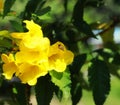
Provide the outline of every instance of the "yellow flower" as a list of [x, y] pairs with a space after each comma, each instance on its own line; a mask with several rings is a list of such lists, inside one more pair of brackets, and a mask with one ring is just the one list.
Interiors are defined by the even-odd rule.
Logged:
[[21, 41], [20, 42], [22, 41], [27, 47], [31, 47], [32, 44], [34, 47], [34, 43], [36, 46], [36, 43], [34, 42], [38, 41], [36, 42], [40, 41], [41, 38], [43, 38], [43, 34], [40, 26], [34, 23], [32, 19], [31, 21], [25, 20], [24, 23], [26, 23], [26, 26], [28, 30], [28, 32], [22, 33], [24, 32], [18, 33], [20, 32], [15, 32], [11, 34], [12, 37], [17, 39]]
[[37, 78], [41, 76], [45, 76], [48, 72], [45, 66], [41, 64], [41, 65], [32, 64], [28, 63], [22, 63], [19, 67], [19, 73], [16, 75], [19, 77], [23, 84], [24, 83], [28, 83], [30, 85], [35, 85], [37, 81]]
[[41, 41], [37, 42], [39, 43], [36, 42], [36, 46], [33, 47], [33, 49], [31, 44], [31, 48], [26, 47], [25, 45], [21, 43], [20, 47], [20, 51], [16, 53], [16, 62], [20, 63], [25, 61], [28, 62], [34, 62], [39, 63], [43, 62], [48, 61], [48, 56], [50, 44], [49, 40], [45, 38], [42, 38]]
[[43, 37], [43, 34], [41, 28], [38, 24], [35, 24], [33, 20], [30, 21], [26, 20], [22, 22], [26, 23], [26, 27], [28, 30], [28, 32], [24, 33], [17, 33], [19, 32], [15, 33], [12, 33], [12, 35], [14, 38], [23, 39], [25, 38], [23, 37], [27, 37], [25, 35], [32, 37], [36, 36], [41, 37]]
[[71, 62], [72, 63], [74, 56], [74, 55], [71, 51], [67, 50], [63, 43], [59, 42], [57, 42], [50, 47], [49, 56], [49, 70], [56, 70], [57, 72], [61, 72], [65, 71], [67, 64], [68, 66]]
[[18, 68], [14, 60], [13, 54], [9, 54], [9, 56], [5, 55], [7, 54], [2, 54], [1, 56], [3, 63], [4, 61], [3, 68], [3, 74], [5, 77], [5, 78], [10, 80], [12, 77], [14, 73], [18, 71]]
[[18, 41], [18, 45], [19, 51], [17, 51], [14, 55], [10, 53], [8, 57], [6, 54], [2, 54], [2, 56], [1, 56], [4, 63], [3, 66], [3, 74], [7, 79], [11, 79], [12, 78], [14, 74], [20, 79], [22, 83], [27, 83], [30, 85], [35, 85], [37, 81], [37, 78], [41, 77], [39, 76], [44, 76], [51, 70], [56, 70], [57, 72], [61, 72], [65, 71], [67, 65], [68, 65], [73, 62], [74, 55], [71, 51], [67, 50], [63, 43], [59, 42], [57, 42], [54, 44], [50, 46], [50, 41], [47, 37], [43, 37], [43, 34], [40, 26], [36, 24], [31, 20], [32, 21], [25, 20], [24, 22], [26, 23], [26, 27], [28, 30], [28, 32], [21, 32], [23, 33], [16, 32], [12, 33], [11, 36]]

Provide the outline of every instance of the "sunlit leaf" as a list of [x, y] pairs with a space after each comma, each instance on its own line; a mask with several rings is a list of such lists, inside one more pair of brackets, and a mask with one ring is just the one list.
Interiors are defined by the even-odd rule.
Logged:
[[110, 89], [110, 76], [109, 69], [107, 65], [104, 61], [100, 60], [97, 58], [96, 58], [92, 60], [92, 64], [89, 69], [88, 74], [89, 78], [89, 82], [92, 89], [93, 95], [94, 100], [96, 105], [103, 105], [103, 104], [105, 101], [109, 93]]
[[0, 31], [0, 39], [1, 39], [5, 38], [3, 37], [10, 38], [9, 31], [5, 30], [1, 30], [3, 31]]
[[108, 61], [111, 56], [112, 58], [112, 52], [109, 48], [108, 52], [106, 48], [106, 52], [105, 49], [104, 47], [104, 49], [100, 49], [93, 51], [96, 52], [100, 55], [98, 56], [100, 56], [104, 58], [104, 60]]
[[60, 102], [61, 100], [62, 102], [63, 93], [59, 88], [58, 86], [54, 86], [54, 90], [56, 95]]
[[[50, 73], [52, 81], [58, 88], [59, 86], [59, 88], [62, 92], [63, 94], [62, 101], [67, 102], [65, 101], [69, 100], [69, 99], [71, 95], [70, 94], [70, 90], [71, 86], [70, 88], [71, 82], [70, 77], [70, 73], [67, 69], [67, 71], [63, 72], [63, 74], [61, 78], [58, 78], [57, 75], [59, 75], [59, 71], [58, 73], [55, 71], [51, 71]], [[60, 74], [61, 76], [61, 73]]]

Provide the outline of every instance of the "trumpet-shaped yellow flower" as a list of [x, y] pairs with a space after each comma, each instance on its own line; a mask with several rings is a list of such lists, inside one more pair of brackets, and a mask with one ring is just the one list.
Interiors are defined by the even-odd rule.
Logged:
[[52, 70], [52, 69], [57, 71], [58, 72], [63, 72], [66, 68], [66, 66], [70, 64], [71, 63], [72, 63], [74, 56], [74, 55], [71, 51], [67, 50], [63, 43], [59, 42], [57, 42], [50, 47], [49, 56], [49, 69]]
[[4, 63], [3, 66], [3, 74], [7, 79], [11, 79], [14, 73], [19, 79], [20, 79], [22, 83], [27, 83], [30, 85], [35, 85], [37, 81], [37, 78], [41, 77], [39, 76], [44, 76], [51, 70], [55, 70], [58, 72], [62, 72], [67, 68], [65, 67], [71, 63], [72, 63], [74, 55], [73, 54], [71, 51], [67, 50], [63, 43], [59, 42], [54, 43], [56, 44], [50, 45], [50, 41], [47, 37], [43, 37], [43, 34], [40, 26], [36, 24], [31, 20], [32, 21], [25, 20], [27, 21], [24, 21], [28, 30], [28, 32], [23, 33], [15, 32], [10, 35], [15, 39], [17, 39], [19, 43], [17, 43], [19, 50], [14, 55], [14, 57], [12, 53], [8, 56], [4, 54], [2, 54], [2, 59]]
[[5, 55], [7, 54], [2, 54], [1, 58], [4, 63], [3, 66], [3, 74], [5, 77], [5, 78], [10, 80], [15, 72], [19, 71], [18, 70], [17, 64], [15, 62], [13, 54], [9, 54], [9, 56]]

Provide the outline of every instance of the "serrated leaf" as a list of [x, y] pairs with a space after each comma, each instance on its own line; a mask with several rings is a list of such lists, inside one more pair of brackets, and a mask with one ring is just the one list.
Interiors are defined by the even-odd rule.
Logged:
[[[71, 89], [70, 84], [71, 86], [70, 72], [68, 70], [64, 71], [62, 76], [59, 80], [59, 78], [56, 78], [55, 74], [59, 75], [59, 72], [57, 72], [53, 70], [54, 71], [50, 71], [50, 73], [49, 73], [51, 77], [53, 83], [57, 86], [58, 86], [61, 91], [62, 91], [63, 95], [62, 100], [64, 101], [64, 105], [70, 97], [71, 96], [70, 93], [70, 87]], [[60, 75], [61, 75], [61, 74], [60, 73]]]
[[18, 23], [17, 21], [11, 20], [10, 21], [10, 22], [12, 26], [15, 30], [19, 32], [23, 32], [23, 28], [22, 24]]
[[3, 13], [3, 17], [4, 17], [9, 13], [11, 8], [16, 0], [5, 0]]
[[86, 54], [80, 54], [82, 55], [78, 55], [75, 57], [71, 67], [70, 68], [72, 74], [79, 74], [80, 70], [82, 66], [85, 62], [87, 57]]
[[89, 68], [88, 74], [89, 80], [90, 85], [92, 89], [94, 101], [96, 105], [103, 105], [106, 99], [108, 94], [109, 94], [110, 88], [110, 75], [109, 70], [106, 63], [104, 61], [100, 60], [97, 58], [96, 58], [92, 60], [92, 64]]
[[35, 92], [38, 105], [49, 105], [51, 100], [53, 96], [53, 85], [50, 80], [50, 78], [47, 74], [47, 76], [41, 77], [39, 78], [37, 83], [35, 87]]
[[75, 57], [71, 67], [70, 66], [71, 74], [72, 74], [71, 77], [72, 84], [71, 89], [72, 101], [73, 105], [76, 105], [78, 103], [82, 96], [82, 89], [80, 85], [80, 83], [78, 79], [79, 78], [75, 78], [80, 76], [80, 70], [82, 66], [85, 62], [87, 57], [86, 54], [80, 54], [82, 55], [78, 55]]
[[60, 90], [58, 86], [54, 86], [54, 90], [56, 95], [59, 100], [60, 101], [61, 101], [63, 96], [63, 92]]

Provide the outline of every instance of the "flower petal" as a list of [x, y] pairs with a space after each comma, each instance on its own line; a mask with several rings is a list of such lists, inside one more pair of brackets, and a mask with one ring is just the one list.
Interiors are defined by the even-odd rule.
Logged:
[[1, 57], [2, 61], [6, 63], [8, 63], [14, 61], [14, 59], [13, 54], [9, 54], [9, 56], [5, 54], [2, 54]]
[[21, 79], [22, 83], [29, 83], [27, 82], [34, 84], [32, 81], [33, 80], [36, 78], [37, 80], [38, 77], [46, 75], [48, 73], [46, 69], [44, 68], [40, 68], [42, 67], [38, 65], [34, 65], [29, 63], [23, 63], [22, 65], [21, 63], [19, 70], [20, 68], [20, 74], [17, 76]]
[[31, 21], [26, 20], [22, 22], [26, 23], [26, 26], [30, 33], [38, 35], [42, 37], [43, 37], [43, 34], [40, 26], [39, 25], [34, 23], [32, 19]]
[[3, 76], [4, 74], [5, 78], [10, 80], [12, 77], [14, 73], [18, 71], [18, 68], [16, 64], [14, 63], [16, 62], [11, 62], [9, 63], [3, 64], [3, 73], [4, 71]]

